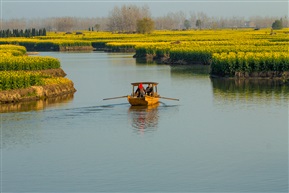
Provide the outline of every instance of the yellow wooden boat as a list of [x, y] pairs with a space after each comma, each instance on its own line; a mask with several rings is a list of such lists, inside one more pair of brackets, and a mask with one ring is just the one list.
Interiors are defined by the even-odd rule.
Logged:
[[[129, 103], [133, 106], [150, 106], [159, 103], [159, 99], [161, 97], [158, 95], [157, 88], [158, 83], [154, 82], [133, 82], [135, 83], [131, 83], [132, 87], [132, 94], [127, 96], [127, 99]], [[149, 86], [152, 87], [152, 91], [150, 93], [146, 93], [143, 95], [142, 96], [138, 93], [136, 91], [140, 84], [146, 86], [147, 89]]]
[[[156, 82], [133, 82], [135, 83], [131, 83], [132, 87], [132, 91], [131, 95], [122, 96], [110, 98], [106, 98], [102, 100], [107, 100], [123, 98], [127, 98], [128, 102], [133, 106], [150, 106], [158, 104], [160, 98], [165, 99], [171, 100], [175, 100], [179, 101], [179, 99], [169, 98], [165, 97], [161, 97], [158, 93], [157, 88], [158, 83]], [[142, 92], [140, 92], [139, 88], [143, 89], [142, 90]]]

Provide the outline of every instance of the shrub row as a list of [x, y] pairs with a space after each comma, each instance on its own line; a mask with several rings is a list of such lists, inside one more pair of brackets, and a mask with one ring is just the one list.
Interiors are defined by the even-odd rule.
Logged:
[[24, 29], [26, 30], [21, 29], [17, 29], [9, 30], [11, 29], [4, 30], [0, 30], [0, 36], [1, 38], [18, 37], [27, 37], [42, 36], [46, 36], [46, 30], [45, 28], [41, 29], [37, 29], [33, 28], [31, 29]]

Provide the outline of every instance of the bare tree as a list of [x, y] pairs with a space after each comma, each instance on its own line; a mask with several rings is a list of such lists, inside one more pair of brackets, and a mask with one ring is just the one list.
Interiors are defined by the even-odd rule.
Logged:
[[172, 17], [175, 23], [176, 24], [175, 29], [183, 29], [184, 27], [184, 22], [186, 18], [186, 14], [182, 11], [177, 11], [179, 12], [172, 13]]
[[27, 28], [26, 24], [27, 26], [27, 19], [26, 21], [23, 17], [22, 19], [16, 19], [4, 20], [0, 21], [3, 23], [1, 25], [2, 29], [25, 29]]
[[256, 26], [260, 28], [266, 28], [271, 27], [272, 23], [277, 19], [280, 19], [277, 17], [269, 17], [253, 16], [254, 17], [250, 17], [250, 20], [255, 23]]
[[283, 27], [288, 28], [289, 26], [289, 21], [288, 16], [284, 15], [286, 16], [284, 16], [282, 22], [283, 20]]
[[209, 21], [209, 17], [203, 12], [198, 12], [197, 15], [197, 20], [201, 21], [201, 26], [199, 27], [204, 28], [208, 28]]
[[171, 14], [168, 14], [165, 16], [154, 18], [155, 24], [155, 28], [159, 30], [165, 30], [163, 29], [170, 30], [174, 29], [175, 24], [171, 16], [169, 15]]
[[197, 27], [195, 25], [196, 23], [197, 17], [195, 12], [190, 12], [190, 20], [189, 18], [190, 22], [194, 25], [191, 27], [195, 28], [193, 27]]
[[59, 31], [71, 31], [74, 25], [74, 19], [71, 17], [64, 17], [60, 18], [56, 18], [55, 21], [55, 26], [58, 32]]
[[[74, 17], [62, 17], [40, 18], [24, 19], [26, 18], [10, 19], [4, 19], [0, 20], [0, 26], [2, 30], [9, 29], [32, 29], [30, 28], [41, 29], [45, 28], [48, 31], [63, 31], [86, 30], [97, 25], [97, 29], [101, 31], [108, 30], [108, 31], [125, 32], [133, 32], [137, 30], [137, 21], [146, 18], [151, 18], [149, 7], [147, 5], [140, 7], [133, 5], [124, 5], [120, 7], [116, 6], [109, 12], [107, 17], [80, 18]], [[192, 28], [196, 28], [197, 20], [201, 21], [201, 27], [205, 29], [227, 28], [238, 27], [247, 27], [270, 28], [275, 20], [279, 20], [281, 17], [254, 16], [247, 19], [243, 17], [209, 17], [205, 12], [190, 12], [188, 18], [182, 10], [178, 12], [170, 12], [162, 16], [153, 18], [156, 30], [164, 30], [183, 29], [186, 18], [189, 20]], [[289, 22], [287, 14], [282, 18], [283, 26], [288, 28]]]
[[144, 18], [150, 18], [150, 14], [148, 6], [138, 7], [135, 5], [124, 5], [121, 7], [115, 6], [108, 16], [108, 29], [111, 31], [129, 32], [133, 32], [136, 31], [137, 27], [137, 21]]
[[158, 30], [166, 29], [170, 30], [183, 29], [184, 27], [184, 22], [186, 19], [186, 14], [182, 11], [178, 11], [180, 12], [170, 12], [166, 15], [161, 17], [154, 18], [155, 24], [155, 29], [160, 29]]

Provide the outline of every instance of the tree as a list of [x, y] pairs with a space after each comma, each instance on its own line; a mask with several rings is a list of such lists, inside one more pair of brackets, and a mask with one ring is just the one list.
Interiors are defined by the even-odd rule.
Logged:
[[74, 24], [74, 19], [71, 17], [64, 17], [60, 18], [56, 18], [55, 24], [56, 26], [57, 31], [63, 31], [61, 32], [69, 31], [73, 28]]
[[197, 26], [200, 30], [202, 26], [202, 23], [200, 19], [197, 19], [196, 22], [196, 28]]
[[199, 24], [201, 25], [197, 26], [198, 27], [201, 29], [204, 28], [208, 28], [209, 20], [209, 18], [206, 13], [202, 12], [197, 12], [196, 15], [197, 20], [199, 20]]
[[283, 28], [283, 24], [282, 19], [278, 20], [275, 20], [272, 25], [272, 29], [282, 29]]
[[116, 5], [110, 13], [108, 19], [108, 27], [110, 31], [114, 31], [127, 32], [131, 33], [137, 30], [137, 21], [142, 19], [144, 18], [148, 18], [151, 16], [150, 15], [148, 7], [138, 7], [135, 5], [123, 5], [123, 6], [119, 8]]
[[32, 36], [36, 36], [36, 29], [34, 28], [32, 28], [32, 33], [31, 31]]
[[187, 30], [191, 28], [191, 24], [189, 20], [187, 18], [184, 22], [184, 26], [186, 30], [187, 28]]
[[94, 28], [95, 28], [96, 31], [99, 31], [100, 29], [100, 24], [95, 24]]
[[45, 28], [41, 29], [41, 34], [39, 30], [39, 36], [46, 36], [46, 29]]
[[147, 33], [151, 33], [154, 29], [154, 21], [150, 18], [144, 18], [137, 21], [137, 32], [140, 33], [144, 34]]

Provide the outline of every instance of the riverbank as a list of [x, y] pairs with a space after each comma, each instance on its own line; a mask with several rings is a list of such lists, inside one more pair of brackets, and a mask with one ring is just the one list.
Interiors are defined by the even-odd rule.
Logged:
[[147, 54], [144, 56], [140, 56], [136, 54], [132, 56], [135, 58], [139, 61], [144, 61], [149, 63], [154, 62], [158, 64], [176, 65], [208, 65], [204, 63], [201, 60], [187, 61], [185, 59], [181, 59], [175, 60], [171, 59], [169, 55], [159, 56], [158, 56], [155, 54]]
[[[0, 104], [13, 103], [28, 101], [35, 101], [37, 100], [50, 98], [57, 97], [69, 94], [72, 94], [76, 92], [76, 89], [74, 88], [74, 84], [71, 80], [67, 80], [66, 82], [55, 84], [50, 84], [42, 86], [33, 86], [26, 88], [7, 90], [0, 91]], [[51, 76], [56, 77], [65, 77], [66, 73], [60, 68], [56, 69], [52, 69], [42, 70], [36, 71], [42, 74]]]
[[28, 101], [35, 101], [37, 100], [50, 98], [57, 97], [64, 95], [71, 94], [76, 92], [76, 90], [72, 81], [68, 81], [70, 82], [60, 84], [56, 84], [41, 86], [33, 86], [28, 88], [18, 89], [3, 91], [0, 92], [0, 104], [10, 103], [14, 103]]
[[28, 101], [13, 103], [7, 103], [3, 104], [3, 102], [0, 106], [0, 113], [15, 112], [24, 112], [32, 110], [42, 110], [48, 107], [54, 106], [55, 105], [60, 106], [62, 102], [63, 104], [68, 103], [73, 100], [74, 95], [73, 93], [71, 94], [65, 94], [60, 96], [43, 99], [38, 100]]
[[288, 82], [289, 78], [289, 71], [280, 72], [278, 71], [265, 71], [261, 72], [235, 72], [235, 75], [233, 76], [222, 76], [211, 74], [210, 77], [215, 78], [219, 78], [236, 79], [267, 79], [280, 80], [284, 82]]
[[59, 50], [57, 51], [92, 51], [95, 49], [91, 46], [59, 46]]

